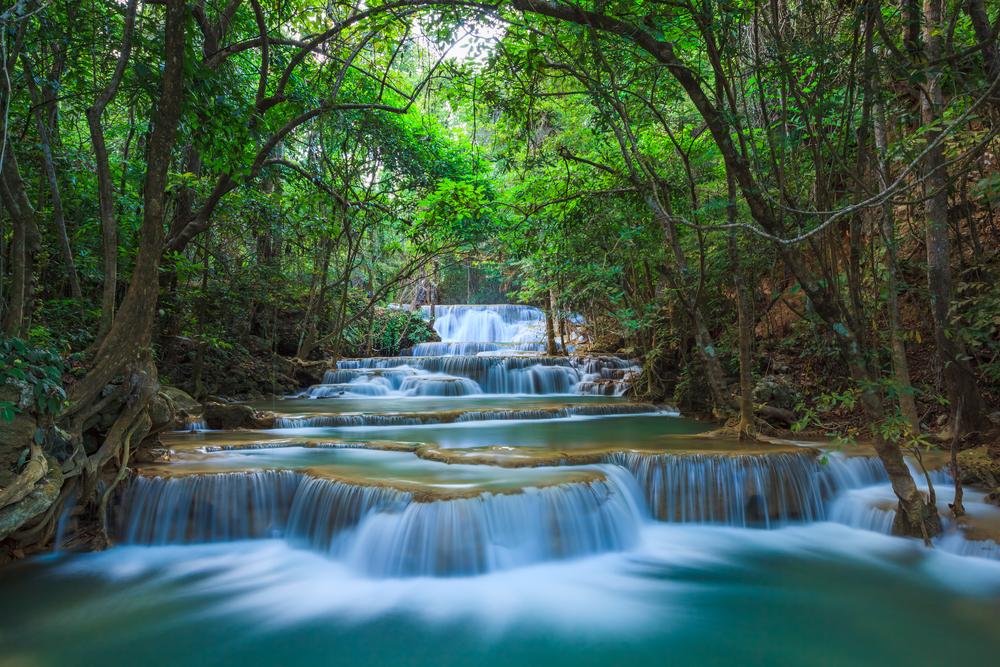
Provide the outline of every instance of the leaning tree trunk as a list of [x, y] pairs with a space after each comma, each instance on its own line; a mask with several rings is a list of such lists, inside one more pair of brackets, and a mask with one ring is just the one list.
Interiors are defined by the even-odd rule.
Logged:
[[144, 206], [139, 247], [128, 291], [112, 328], [95, 355], [96, 366], [70, 390], [70, 401], [82, 405], [101, 391], [123, 366], [137, 359], [142, 351], [150, 348], [155, 311], [159, 293], [159, 270], [165, 236], [163, 227], [165, 215], [168, 171], [183, 102], [184, 16], [187, 7], [182, 0], [166, 0], [165, 54], [164, 74], [157, 121], [149, 141], [144, 193]]
[[[892, 204], [887, 200], [882, 207], [882, 232], [886, 250], [887, 285], [890, 328], [890, 341], [893, 363], [893, 374], [900, 387], [900, 408], [909, 425], [911, 435], [916, 436], [920, 434], [919, 420], [908, 365], [908, 361], [902, 334], [902, 324], [899, 303], [900, 276], [897, 272], [898, 267], [894, 218]], [[888, 188], [890, 181], [890, 162], [887, 158], [888, 142], [884, 111], [880, 105], [874, 105], [874, 120], [876, 144], [879, 153], [878, 174], [880, 185], [883, 191]]]
[[134, 29], [138, 0], [128, 0], [122, 43], [116, 68], [109, 83], [100, 93], [94, 103], [85, 113], [92, 143], [94, 147], [102, 241], [102, 248], [104, 260], [104, 272], [100, 326], [94, 348], [98, 349], [113, 326], [116, 304], [118, 233], [115, 212], [114, 187], [110, 166], [110, 159], [104, 135], [102, 116], [106, 107], [116, 95], [130, 57], [132, 46], [131, 36]]
[[[83, 492], [76, 495], [84, 502], [92, 502], [99, 525], [96, 538], [98, 548], [109, 543], [105, 519], [101, 515], [117, 483], [123, 480], [131, 443], [141, 441], [152, 425], [148, 407], [155, 398], [159, 385], [152, 355], [152, 328], [158, 292], [158, 273], [163, 244], [163, 228], [168, 170], [183, 101], [183, 68], [186, 4], [181, 0], [166, 0], [163, 82], [156, 123], [149, 142], [144, 197], [144, 214], [135, 269], [119, 317], [100, 346], [95, 364], [85, 376], [67, 388], [67, 399], [59, 416], [60, 424], [70, 432], [73, 454], [60, 470], [72, 485], [81, 474]], [[83, 429], [88, 420], [117, 399], [121, 409], [97, 450], [87, 456], [83, 444]], [[32, 544], [50, 536], [56, 516], [50, 511], [39, 517], [40, 523], [14, 537]], [[95, 492], [100, 474], [113, 459], [118, 460], [117, 471], [105, 491], [95, 501]], [[59, 503], [65, 502], [71, 494], [65, 487], [59, 492]], [[10, 173], [4, 173], [4, 185], [10, 185]], [[112, 383], [116, 376], [122, 378], [119, 383]], [[110, 385], [114, 388], [110, 393], [104, 390]]]

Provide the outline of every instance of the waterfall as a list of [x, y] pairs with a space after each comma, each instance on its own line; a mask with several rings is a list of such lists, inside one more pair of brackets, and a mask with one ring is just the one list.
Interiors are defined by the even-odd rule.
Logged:
[[663, 414], [660, 409], [650, 404], [619, 404], [571, 406], [560, 408], [513, 410], [469, 410], [446, 413], [430, 412], [405, 415], [396, 414], [316, 415], [305, 417], [284, 417], [275, 419], [275, 428], [414, 426], [444, 423], [457, 423], [475, 421], [510, 420], [547, 420], [581, 416], [606, 416], [648, 414]]
[[284, 530], [292, 500], [302, 476], [288, 471], [249, 472], [189, 476], [180, 478], [136, 478], [126, 493], [125, 510], [120, 523], [122, 542], [141, 544], [168, 544], [235, 540], [279, 536]]
[[845, 491], [888, 482], [888, 476], [880, 460], [873, 456], [864, 456], [848, 457], [839, 452], [831, 452], [825, 455], [826, 461], [820, 467], [820, 482], [825, 497], [832, 498]]
[[[326, 372], [323, 384], [311, 387], [303, 396], [322, 398], [345, 395], [364, 396], [464, 396], [477, 393], [542, 395], [569, 394], [620, 396], [628, 389], [628, 378], [638, 369], [630, 361], [613, 356], [565, 357], [525, 356], [504, 356], [503, 351], [513, 348], [534, 347], [544, 344], [532, 343], [505, 346], [490, 342], [424, 343], [413, 350], [413, 356], [339, 360], [337, 370]], [[478, 385], [478, 391], [471, 385], [460, 381], [449, 387], [442, 383], [455, 378], [470, 380]]]
[[808, 451], [801, 454], [785, 454], [714, 456], [695, 454], [661, 454], [613, 453], [605, 456], [605, 460], [623, 467], [633, 475], [644, 490], [649, 509], [653, 517], [668, 522], [720, 523], [734, 526], [763, 525], [767, 527], [792, 520], [814, 521], [823, 518], [823, 508], [816, 462]]
[[[629, 548], [638, 541], [639, 516], [629, 490], [610, 478], [601, 480], [562, 484], [542, 488], [528, 487], [515, 494], [483, 493], [472, 498], [409, 504], [402, 512], [375, 514], [359, 528], [355, 543], [346, 557], [349, 563], [370, 575], [379, 577], [468, 575], [513, 568], [543, 561], [578, 557]], [[619, 478], [625, 485], [633, 484], [628, 478]]]
[[193, 417], [187, 417], [186, 427], [187, 428], [183, 430], [196, 431], [206, 430], [207, 426], [204, 418], [197, 416]]
[[884, 494], [881, 487], [848, 489], [838, 496], [831, 504], [829, 511], [829, 520], [855, 528], [890, 535], [895, 516], [895, 510], [875, 506], [884, 500]]
[[468, 575], [554, 559], [562, 559], [630, 548], [638, 539], [641, 493], [629, 475], [611, 466], [601, 466], [594, 479], [536, 487], [515, 488], [506, 493], [483, 492], [471, 497], [420, 502], [409, 492], [378, 485], [351, 484], [289, 472], [226, 473], [175, 478], [137, 478], [128, 492], [127, 509], [118, 527], [123, 542], [134, 544], [168, 544], [282, 537], [295, 544], [344, 558], [357, 569], [373, 576]]
[[411, 396], [430, 396], [447, 397], [464, 396], [484, 393], [476, 382], [466, 378], [454, 377], [443, 374], [433, 374], [435, 375], [409, 377], [404, 380], [400, 388], [401, 392]]
[[[459, 305], [437, 306], [434, 326], [444, 343], [463, 342], [531, 342], [541, 340], [544, 336], [544, 313], [537, 308], [519, 305], [485, 305], [481, 306]], [[421, 311], [425, 319], [429, 319], [429, 307], [424, 307]]]
[[401, 512], [411, 502], [412, 494], [387, 487], [347, 484], [332, 480], [305, 478], [298, 488], [289, 514], [287, 536], [292, 543], [336, 556], [340, 554], [344, 546], [343, 533], [354, 528], [368, 515], [375, 512]]
[[405, 354], [401, 353], [401, 356], [425, 357], [430, 356], [475, 356], [480, 353], [487, 352], [496, 352], [504, 349], [500, 344], [492, 342], [435, 342], [433, 343], [422, 343], [415, 346], [411, 350], [407, 350]]

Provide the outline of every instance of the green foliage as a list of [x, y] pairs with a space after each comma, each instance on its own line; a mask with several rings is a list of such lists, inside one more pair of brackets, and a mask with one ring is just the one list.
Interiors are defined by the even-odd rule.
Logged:
[[[13, 381], [12, 384], [25, 383], [29, 386], [33, 394], [39, 414], [47, 416], [57, 416], [65, 405], [65, 392], [63, 388], [63, 375], [71, 372], [71, 362], [78, 359], [76, 354], [66, 360], [58, 353], [49, 348], [0, 334], [0, 385]], [[12, 401], [2, 401], [0, 405], [0, 418], [8, 422], [12, 422], [16, 412], [20, 412], [19, 407]]]
[[[372, 324], [372, 353], [376, 356], [396, 356], [402, 350], [427, 341], [439, 339], [432, 327], [417, 314], [406, 310], [394, 308], [378, 308], [375, 312]], [[364, 340], [359, 336], [357, 340], [360, 344]]]
[[[1000, 346], [1000, 285], [982, 281], [962, 282], [958, 287], [958, 298], [954, 301], [951, 323], [954, 328], [950, 335], [960, 336], [973, 354], [989, 356], [988, 360], [980, 364], [979, 370], [984, 379], [995, 387], [1000, 386], [1000, 355], [996, 354]], [[974, 358], [970, 356], [964, 360], [968, 361]]]

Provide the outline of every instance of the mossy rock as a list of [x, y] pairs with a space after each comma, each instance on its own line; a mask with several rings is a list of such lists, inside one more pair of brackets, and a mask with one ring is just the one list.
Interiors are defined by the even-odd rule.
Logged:
[[1000, 463], [997, 459], [996, 454], [986, 446], [981, 446], [976, 448], [957, 453], [957, 461], [962, 474], [962, 483], [967, 484], [980, 484], [995, 490], [1000, 484]]
[[787, 378], [779, 376], [766, 376], [759, 381], [753, 391], [752, 396], [755, 403], [763, 404], [789, 411], [794, 411], [802, 396], [795, 387]]
[[177, 409], [191, 413], [200, 411], [202, 405], [188, 394], [179, 388], [166, 386], [161, 388], [161, 393], [165, 394], [174, 404]]
[[231, 430], [239, 428], [252, 428], [257, 413], [249, 406], [238, 404], [207, 403], [203, 414], [207, 427], [214, 430]]

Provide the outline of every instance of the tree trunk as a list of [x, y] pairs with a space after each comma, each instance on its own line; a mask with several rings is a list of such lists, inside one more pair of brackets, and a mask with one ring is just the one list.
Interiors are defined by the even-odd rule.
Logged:
[[45, 118], [45, 106], [42, 101], [29, 64], [22, 53], [22, 60], [24, 64], [28, 87], [34, 110], [34, 114], [42, 155], [43, 166], [49, 187], [53, 210], [53, 219], [63, 261], [70, 287], [71, 296], [75, 302], [74, 307], [78, 312], [81, 308], [82, 294], [70, 242], [66, 228], [60, 191], [50, 141], [50, 133]]
[[[920, 435], [919, 417], [916, 407], [902, 332], [902, 324], [898, 298], [901, 278], [897, 273], [898, 265], [894, 216], [891, 202], [887, 201], [882, 206], [882, 232], [886, 248], [886, 264], [888, 301], [890, 328], [890, 341], [893, 363], [893, 374], [900, 387], [900, 408], [909, 425], [910, 435], [914, 437]], [[880, 185], [883, 191], [888, 188], [891, 180], [891, 164], [887, 158], [888, 140], [884, 111], [881, 105], [875, 105], [873, 110], [876, 144], [878, 151], [878, 174]]]
[[545, 291], [545, 316], [546, 338], [546, 356], [557, 356], [558, 352], [556, 345], [552, 313], [552, 305], [551, 290]]
[[[184, 75], [185, 23], [186, 4], [181, 0], [166, 0], [166, 17], [164, 35], [164, 75], [156, 122], [149, 141], [144, 191], [144, 205], [139, 247], [128, 291], [114, 324], [95, 355], [96, 364], [90, 372], [69, 389], [67, 415], [77, 412], [95, 396], [128, 364], [149, 356], [155, 311], [159, 290], [159, 269], [164, 243], [165, 194], [171, 157], [184, 98], [183, 79]], [[151, 366], [151, 371], [155, 375], [155, 366]]]
[[28, 319], [33, 308], [35, 284], [33, 269], [35, 256], [41, 245], [41, 237], [37, 224], [35, 211], [27, 195], [25, 184], [20, 172], [12, 144], [8, 140], [2, 169], [0, 173], [0, 197], [12, 220], [11, 290], [8, 313], [2, 324], [3, 332], [9, 336], [17, 335]]
[[[970, 18], [974, 33], [976, 42], [985, 42], [993, 38], [993, 28], [987, 12], [983, 0], [969, 0], [964, 9]], [[986, 71], [987, 84], [993, 83], [1000, 74], [1000, 52], [996, 40], [981, 49]]]
[[296, 354], [297, 358], [304, 360], [316, 346], [319, 322], [325, 303], [330, 259], [334, 245], [333, 240], [327, 240], [319, 277], [320, 287], [316, 299], [310, 303], [307, 315], [307, 331], [300, 344]]
[[[950, 263], [951, 253], [948, 223], [948, 176], [944, 168], [945, 158], [943, 143], [927, 153], [924, 164], [928, 197], [925, 207], [925, 226], [928, 268], [928, 281], [938, 354], [943, 365], [951, 413], [951, 424], [955, 425], [957, 405], [962, 402], [964, 417], [962, 424], [969, 432], [988, 427], [984, 403], [973, 372], [966, 359], [967, 355], [964, 345], [954, 332], [951, 324], [953, 283]], [[928, 146], [940, 136], [940, 130], [933, 126], [940, 123], [943, 100], [941, 88], [941, 73], [929, 66], [926, 75], [926, 93], [921, 96], [921, 119], [926, 129], [925, 138]], [[941, 0], [924, 0], [924, 47], [927, 59], [940, 58], [943, 30]]]
[[[691, 318], [694, 329], [696, 352], [702, 366], [712, 394], [717, 418], [727, 420], [732, 411], [734, 403], [726, 382], [724, 373], [714, 347], [714, 340], [709, 331], [696, 296], [690, 298], [684, 293], [688, 290], [683, 285], [675, 284], [681, 297], [687, 301], [686, 310]], [[669, 200], [665, 198], [663, 204], [654, 197], [649, 194], [646, 198], [647, 204], [659, 221], [665, 241], [672, 251], [675, 262], [682, 275], [686, 274], [688, 269], [687, 261], [677, 235]]]
[[904, 48], [911, 57], [916, 57], [920, 48], [920, 9], [917, 0], [900, 0], [900, 4], [902, 29], [902, 40]]
[[207, 393], [204, 389], [202, 381], [202, 374], [205, 354], [207, 347], [207, 341], [205, 337], [208, 300], [208, 285], [210, 254], [208, 245], [210, 237], [206, 233], [203, 255], [203, 271], [200, 301], [197, 315], [198, 319], [199, 334], [195, 360], [194, 360], [192, 376], [189, 387], [192, 397], [200, 401]]
[[[92, 351], [98, 349], [114, 323], [117, 286], [117, 266], [118, 234], [115, 211], [114, 188], [110, 166], [110, 160], [103, 129], [102, 116], [105, 108], [116, 95], [130, 57], [138, 0], [129, 0], [126, 11], [122, 45], [119, 51], [119, 58], [111, 80], [92, 105], [85, 113], [92, 143], [94, 147], [103, 253], [104, 263], [101, 315], [99, 329]], [[125, 152], [127, 160], [128, 142], [126, 142]], [[123, 168], [123, 186], [126, 172]]]
[[[752, 395], [753, 387], [751, 348], [752, 333], [746, 286], [743, 274], [735, 227], [728, 234], [728, 247], [730, 263], [734, 276], [734, 284], [737, 294], [739, 329], [740, 391], [740, 414], [739, 435], [740, 439], [756, 440], [755, 414]], [[727, 169], [727, 180], [729, 199], [727, 211], [728, 223], [733, 224], [737, 221], [736, 200], [736, 185], [735, 180]]]

